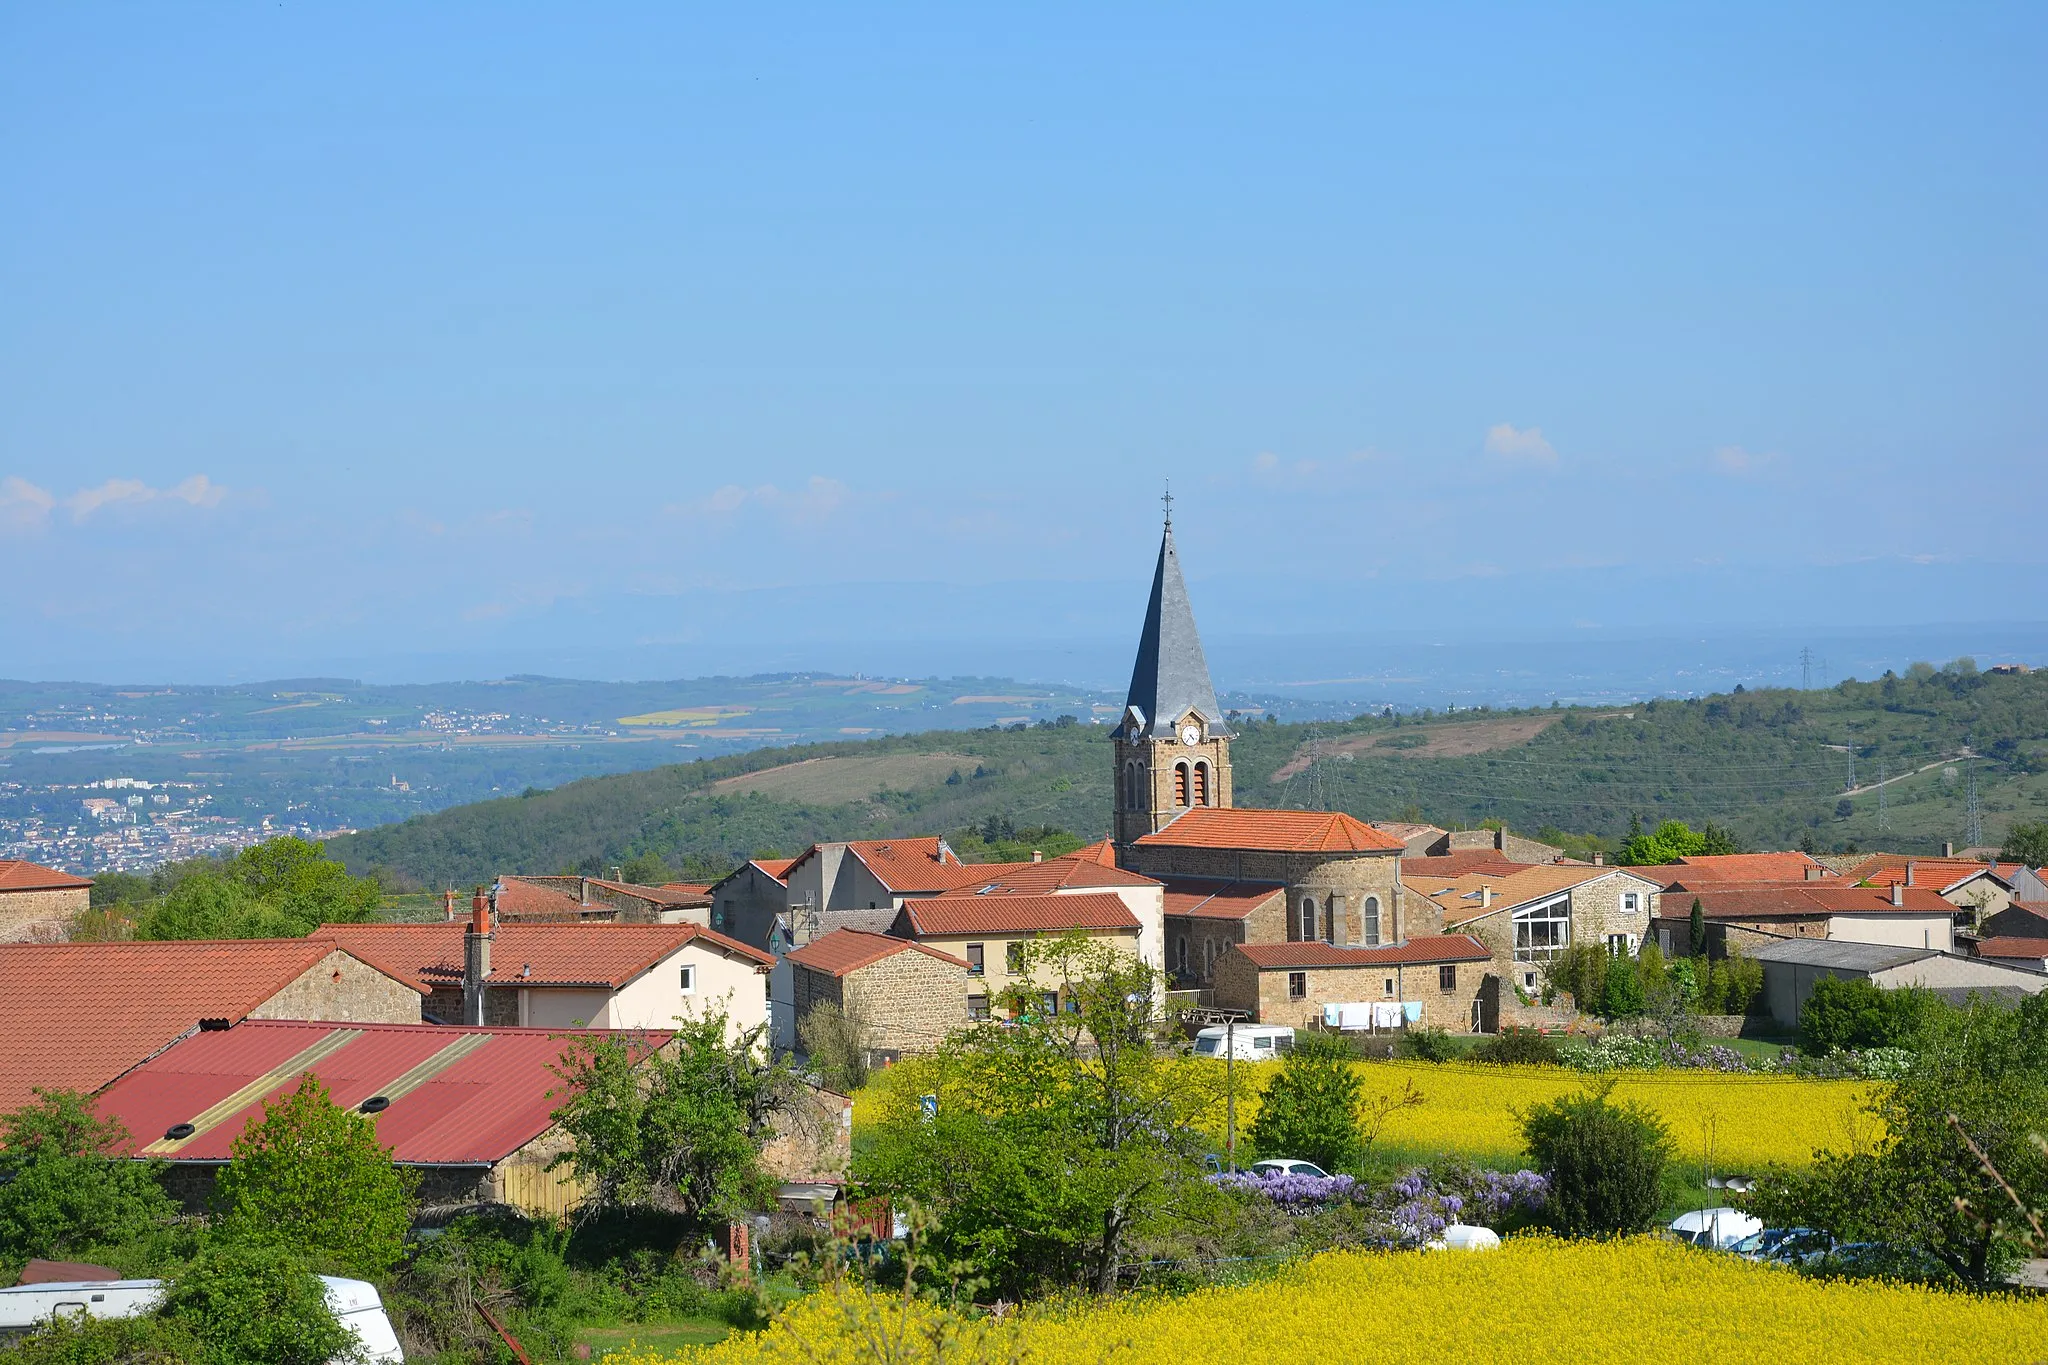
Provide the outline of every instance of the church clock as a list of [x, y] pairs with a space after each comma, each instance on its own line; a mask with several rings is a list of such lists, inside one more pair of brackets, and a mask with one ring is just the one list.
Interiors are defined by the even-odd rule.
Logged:
[[1190, 746], [1197, 745], [1201, 739], [1201, 730], [1198, 725], [1190, 723], [1182, 727], [1180, 731], [1180, 738], [1183, 745]]

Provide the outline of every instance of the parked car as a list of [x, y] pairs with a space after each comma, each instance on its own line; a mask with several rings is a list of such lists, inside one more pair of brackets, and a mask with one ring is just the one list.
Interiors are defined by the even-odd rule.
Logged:
[[1763, 1230], [1762, 1220], [1731, 1207], [1724, 1206], [1685, 1213], [1668, 1225], [1671, 1232], [1690, 1244], [1711, 1249], [1728, 1250], [1746, 1238]]
[[1296, 1032], [1292, 1027], [1251, 1024], [1238, 1024], [1231, 1026], [1211, 1026], [1201, 1029], [1194, 1039], [1194, 1053], [1199, 1056], [1224, 1058], [1228, 1046], [1230, 1056], [1242, 1061], [1270, 1061], [1292, 1049]]
[[1835, 1245], [1832, 1237], [1818, 1230], [1806, 1228], [1766, 1228], [1741, 1239], [1728, 1249], [1747, 1259], [1797, 1266], [1831, 1251]]
[[[0, 1289], [0, 1342], [13, 1342], [58, 1319], [141, 1317], [154, 1311], [163, 1294], [163, 1280], [157, 1279], [37, 1283]], [[403, 1365], [404, 1355], [375, 1286], [365, 1281], [321, 1275], [327, 1302], [342, 1326], [357, 1337], [359, 1358], [377, 1365]]]
[[1329, 1174], [1314, 1164], [1303, 1160], [1289, 1159], [1267, 1159], [1255, 1162], [1250, 1169], [1256, 1174], [1284, 1174], [1327, 1179]]

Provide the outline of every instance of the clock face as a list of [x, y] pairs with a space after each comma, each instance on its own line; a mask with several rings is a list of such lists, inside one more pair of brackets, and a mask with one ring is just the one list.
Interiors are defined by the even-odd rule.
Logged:
[[1200, 742], [1201, 732], [1198, 726], [1190, 724], [1182, 727], [1180, 737], [1183, 744], [1191, 746]]

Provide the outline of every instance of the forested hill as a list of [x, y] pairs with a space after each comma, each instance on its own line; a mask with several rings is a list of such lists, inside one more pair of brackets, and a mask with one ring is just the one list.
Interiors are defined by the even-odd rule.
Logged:
[[[1237, 805], [1343, 809], [1366, 819], [1422, 818], [1454, 827], [1496, 818], [1531, 834], [1547, 829], [1618, 840], [1632, 816], [1717, 821], [1748, 846], [1933, 850], [1944, 840], [1966, 844], [1973, 786], [1985, 843], [1996, 843], [2011, 822], [2048, 815], [2048, 674], [1986, 676], [1965, 665], [1813, 691], [1771, 690], [1602, 710], [1569, 708], [1382, 717], [1318, 726], [1243, 721], [1233, 755]], [[942, 732], [772, 750], [574, 782], [551, 791], [464, 806], [334, 841], [351, 868], [430, 886], [471, 883], [501, 872], [607, 868], [650, 853], [673, 868], [708, 876], [755, 854], [798, 851], [813, 840], [953, 831], [994, 821], [1100, 837], [1110, 826], [1109, 743], [1105, 726], [1042, 723], [1029, 728]]]

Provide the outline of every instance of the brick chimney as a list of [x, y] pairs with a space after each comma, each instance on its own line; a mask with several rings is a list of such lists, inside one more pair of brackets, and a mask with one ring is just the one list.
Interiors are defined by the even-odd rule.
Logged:
[[1891, 888], [1891, 904], [1896, 907], [1902, 907], [1904, 902], [1903, 894], [1906, 884], [1902, 882], [1894, 882]]
[[1596, 851], [1592, 856], [1592, 864], [1595, 866], [1605, 866], [1604, 853]]
[[491, 966], [491, 946], [494, 934], [490, 902], [479, 885], [471, 903], [471, 918], [464, 935], [463, 1024], [480, 1027], [484, 1021], [484, 1003]]

